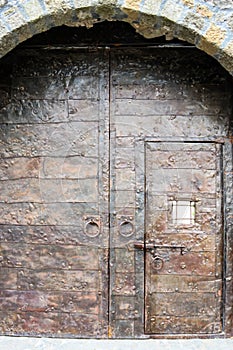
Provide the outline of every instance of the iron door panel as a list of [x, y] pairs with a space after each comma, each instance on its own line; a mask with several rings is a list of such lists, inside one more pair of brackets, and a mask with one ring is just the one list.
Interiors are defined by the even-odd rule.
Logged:
[[146, 251], [145, 292], [145, 332], [151, 334], [199, 334], [218, 333], [222, 331], [221, 314], [222, 292], [222, 235], [220, 157], [221, 150], [220, 145], [211, 143], [173, 142], [166, 143], [146, 142], [146, 218], [145, 225], [146, 238], [145, 247]]
[[13, 79], [10, 87], [12, 91], [12, 100], [1, 112], [0, 138], [1, 142], [1, 237], [5, 237], [1, 244], [1, 268], [8, 273], [8, 281], [1, 290], [1, 300], [5, 300], [1, 313], [0, 332], [6, 334], [67, 336], [84, 337], [108, 337], [108, 241], [109, 233], [108, 216], [109, 206], [108, 183], [109, 179], [108, 158], [108, 101], [108, 57], [103, 49], [90, 55], [85, 49], [78, 52], [51, 51], [47, 52], [28, 50], [18, 52], [13, 69]]
[[[221, 219], [213, 224], [212, 215], [220, 215], [221, 202], [218, 197], [221, 192], [218, 181], [220, 178], [218, 146], [207, 142], [212, 138], [226, 135], [229, 127], [228, 113], [230, 104], [229, 95], [222, 92], [227, 90], [227, 82], [220, 78], [222, 73], [217, 66], [208, 63], [208, 58], [202, 57], [200, 67], [199, 63], [201, 53], [188, 49], [171, 49], [130, 48], [126, 50], [118, 48], [110, 51], [111, 70], [110, 83], [110, 178], [110, 215], [111, 219], [110, 230], [110, 337], [128, 337], [163, 336], [182, 333], [197, 334], [202, 329], [205, 334], [217, 333], [221, 331], [221, 321], [222, 257], [221, 234], [210, 233], [220, 231]], [[196, 326], [197, 317], [189, 313], [188, 318], [194, 326], [187, 329], [181, 329], [180, 316], [170, 321], [178, 328], [156, 329], [151, 323], [154, 315], [150, 316], [151, 309], [157, 318], [153, 305], [160, 305], [160, 300], [167, 300], [167, 295], [180, 287], [184, 295], [194, 289], [192, 312], [197, 305], [197, 314], [202, 310], [196, 299], [200, 295], [209, 303], [204, 311], [208, 317], [214, 317], [214, 323], [204, 330], [200, 322]], [[200, 202], [189, 197], [181, 196], [181, 200], [192, 201], [196, 211], [195, 218], [200, 228], [195, 232], [195, 241], [187, 255], [181, 241], [189, 242], [193, 240], [194, 233], [191, 227], [179, 233], [175, 231], [168, 235], [166, 229], [167, 193], [178, 191], [176, 175], [178, 168], [182, 179], [182, 194], [190, 192], [190, 168], [196, 181], [193, 193], [202, 195]], [[149, 226], [155, 212], [159, 213], [157, 224], [161, 230], [157, 244], [167, 247], [157, 249], [154, 264], [156, 269], [152, 271], [148, 261], [152, 256], [148, 250], [144, 261], [144, 252]], [[147, 151], [147, 148], [162, 140], [172, 141], [181, 140], [170, 150]], [[158, 184], [161, 193], [154, 196], [148, 188], [148, 181]], [[171, 259], [172, 263], [169, 267], [160, 258]], [[176, 270], [180, 255], [182, 259], [182, 269]], [[162, 277], [159, 268], [162, 264], [166, 272]], [[196, 272], [189, 263], [192, 258], [196, 267]], [[183, 156], [190, 152], [195, 153], [195, 157]], [[202, 295], [195, 293], [196, 283]], [[173, 244], [178, 245], [179, 249], [170, 249]], [[177, 295], [169, 294], [174, 302]], [[184, 320], [186, 310], [180, 312]], [[166, 187], [172, 182], [172, 191]], [[163, 171], [165, 167], [170, 168], [170, 172]], [[193, 273], [197, 282], [191, 281]], [[215, 299], [215, 311], [211, 310]], [[192, 294], [188, 294], [190, 304]], [[177, 305], [181, 299], [178, 294]], [[176, 149], [176, 158], [172, 157]], [[171, 317], [164, 314], [160, 317]], [[148, 313], [144, 310], [148, 305]], [[205, 264], [199, 263], [200, 258]], [[219, 117], [220, 113], [222, 117], [221, 123]], [[177, 312], [174, 308], [174, 317]]]
[[[3, 283], [0, 300], [2, 308], [0, 331], [5, 334], [50, 335], [78, 337], [100, 337], [130, 338], [183, 333], [216, 333], [221, 331], [222, 249], [221, 193], [219, 159], [219, 145], [207, 142], [156, 142], [152, 140], [195, 140], [226, 136], [229, 128], [227, 83], [218, 66], [210, 65], [208, 59], [190, 49], [117, 49], [99, 49], [92, 52], [80, 48], [78, 52], [57, 50], [39, 55], [37, 50], [21, 51], [14, 64], [12, 81], [6, 79], [12, 99], [1, 111], [0, 138], [2, 147], [0, 165], [2, 199], [0, 203], [1, 275]], [[179, 228], [180, 217], [174, 217], [188, 202], [190, 209], [190, 226]], [[202, 64], [197, 70], [195, 64], [201, 60]], [[184, 295], [188, 303], [182, 304]]]

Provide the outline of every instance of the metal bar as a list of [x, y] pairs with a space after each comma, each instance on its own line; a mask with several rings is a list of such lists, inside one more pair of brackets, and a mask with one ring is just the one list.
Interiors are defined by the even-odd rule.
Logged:
[[134, 242], [134, 247], [138, 249], [161, 249], [165, 248], [176, 249], [185, 249], [185, 246], [166, 245], [158, 245], [154, 243], [146, 243], [138, 241], [140, 242]]
[[138, 49], [136, 48], [151, 49], [172, 48], [179, 48], [196, 49], [196, 46], [192, 45], [172, 44], [161, 44], [147, 45], [143, 44], [139, 45], [140, 44], [135, 44], [135, 45], [130, 43], [124, 44], [119, 44], [107, 43], [105, 44], [96, 46], [88, 45], [74, 45], [70, 46], [64, 45], [32, 45], [26, 46], [28, 45], [22, 45], [18, 50], [32, 49], [51, 50], [76, 50], [83, 49], [90, 50], [107, 49], [112, 48], [116, 49], [129, 48], [133, 48]]
[[227, 138], [223, 137], [214, 136], [208, 137], [184, 137], [174, 137], [171, 141], [171, 138], [165, 137], [160, 137], [148, 136], [144, 138], [145, 140], [145, 142], [160, 142], [173, 143], [177, 142], [194, 143], [211, 143], [224, 144], [227, 140]]

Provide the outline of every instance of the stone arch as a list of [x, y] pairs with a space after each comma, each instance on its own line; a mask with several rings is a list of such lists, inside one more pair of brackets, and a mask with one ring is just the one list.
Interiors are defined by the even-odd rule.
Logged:
[[205, 6], [201, 0], [95, 0], [0, 0], [0, 56], [2, 57], [20, 43], [36, 34], [46, 31], [53, 27], [62, 25], [73, 26], [82, 26], [91, 27], [96, 23], [104, 20], [113, 21], [125, 21], [131, 24], [139, 33], [148, 38], [158, 37], [164, 34], [168, 40], [174, 37], [194, 44], [200, 49], [217, 59], [220, 63], [233, 76], [233, 10], [228, 0], [211, 0]]

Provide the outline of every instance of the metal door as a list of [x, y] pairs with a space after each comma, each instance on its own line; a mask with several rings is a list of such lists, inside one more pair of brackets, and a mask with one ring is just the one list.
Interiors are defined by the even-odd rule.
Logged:
[[145, 333], [166, 334], [221, 333], [222, 259], [222, 229], [221, 206], [220, 159], [221, 149], [219, 145], [209, 143], [165, 142], [147, 142], [146, 147], [146, 193], [145, 248], [146, 252], [145, 291]]
[[[200, 53], [189, 49], [147, 49], [112, 50], [111, 59], [110, 102], [110, 126], [111, 182], [110, 201], [111, 205], [110, 266], [110, 315], [111, 335], [115, 337], [133, 337], [196, 334], [220, 334], [222, 330], [222, 280], [223, 266], [222, 231], [221, 147], [218, 143], [224, 142], [220, 135], [226, 135], [229, 124], [228, 115], [230, 100], [226, 92], [227, 86], [218, 67], [208, 63], [208, 59], [203, 55], [199, 66]], [[219, 114], [223, 117], [220, 123]]]
[[[108, 57], [103, 50], [91, 53], [81, 49], [77, 52], [22, 50], [5, 62], [1, 75], [12, 97], [1, 111], [0, 139], [1, 143], [1, 217], [0, 221], [1, 253], [1, 314], [0, 331], [4, 334], [70, 336], [83, 337], [106, 337], [108, 324], [108, 230], [109, 203], [108, 186], [109, 181], [108, 92]], [[8, 77], [10, 69], [13, 77]]]
[[[4, 334], [126, 338], [145, 337], [157, 334], [178, 334], [215, 333], [221, 331], [222, 254], [220, 162], [220, 146], [209, 139], [222, 137], [227, 134], [228, 126], [226, 80], [217, 65], [210, 65], [206, 57], [192, 50], [134, 49], [102, 49], [90, 51], [81, 48], [74, 50], [23, 50], [12, 56], [3, 68], [1, 82], [12, 97], [4, 103], [0, 116], [1, 165], [0, 239], [1, 291], [0, 332]], [[203, 62], [197, 71], [195, 63]], [[172, 142], [160, 142], [165, 138]]]

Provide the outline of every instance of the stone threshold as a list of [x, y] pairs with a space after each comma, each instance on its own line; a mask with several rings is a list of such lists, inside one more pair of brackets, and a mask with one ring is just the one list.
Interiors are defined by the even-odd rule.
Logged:
[[144, 340], [109, 340], [65, 339], [43, 338], [20, 337], [0, 336], [0, 350], [124, 350], [130, 349], [135, 350], [209, 350], [233, 350], [233, 339], [195, 339], [183, 340], [179, 339], [175, 340], [162, 340], [158, 339]]

